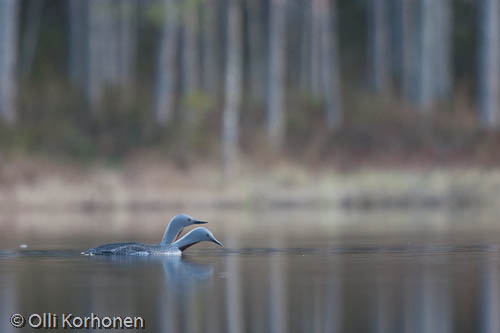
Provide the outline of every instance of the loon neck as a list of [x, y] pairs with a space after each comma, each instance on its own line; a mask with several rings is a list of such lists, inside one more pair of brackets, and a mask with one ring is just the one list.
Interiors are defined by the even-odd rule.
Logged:
[[184, 236], [173, 243], [171, 245], [181, 251], [183, 251], [192, 246], [200, 242], [202, 240], [196, 239], [195, 239], [189, 233], [185, 235]]
[[182, 233], [183, 229], [182, 226], [180, 229], [179, 227], [175, 225], [175, 223], [170, 222], [165, 231], [161, 242], [160, 245], [164, 246], [170, 244], [176, 240], [177, 240], [181, 233]]

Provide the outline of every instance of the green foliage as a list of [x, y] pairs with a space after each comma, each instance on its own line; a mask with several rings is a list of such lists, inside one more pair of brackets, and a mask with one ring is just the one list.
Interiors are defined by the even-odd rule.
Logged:
[[85, 98], [62, 81], [55, 80], [43, 86], [25, 84], [20, 87], [19, 109], [18, 120], [15, 126], [0, 125], [0, 148], [5, 151], [10, 150], [20, 150], [32, 153], [38, 153], [68, 157], [83, 161], [97, 160], [118, 161], [137, 150], [144, 149], [155, 149], [176, 155], [182, 154], [188, 157], [191, 152], [208, 152], [215, 146], [218, 136], [214, 136], [209, 119], [215, 102], [205, 94], [199, 92], [188, 94], [181, 101], [178, 119], [173, 120], [167, 128], [160, 128], [155, 124], [150, 97], [142, 89], [132, 90], [107, 88], [100, 104], [90, 108], [85, 102]]
[[[58, 82], [52, 82], [41, 87], [36, 86], [23, 86], [21, 97], [18, 102], [19, 106], [19, 119], [15, 128], [10, 129], [13, 135], [11, 140], [2, 140], [2, 144], [32, 152], [37, 152], [63, 154], [85, 159], [93, 157], [92, 139], [85, 130], [84, 122], [81, 116], [83, 111], [75, 101], [82, 100], [77, 94]], [[2, 134], [9, 133], [2, 129]]]
[[157, 27], [161, 27], [166, 21], [177, 22], [181, 20], [182, 14], [182, 10], [181, 6], [177, 6], [170, 2], [170, 6], [165, 8], [165, 2], [156, 1], [148, 2], [143, 13], [144, 18], [151, 24]]
[[199, 7], [202, 3], [202, 0], [184, 0], [182, 3], [185, 11], [186, 10], [193, 11], [193, 12], [197, 11]]
[[213, 108], [214, 102], [212, 97], [200, 91], [192, 92], [186, 94], [183, 98], [181, 103], [183, 107], [188, 109], [195, 110], [205, 113], [210, 109]]
[[213, 110], [214, 102], [210, 96], [201, 92], [192, 92], [185, 95], [181, 101], [181, 110], [187, 114], [184, 115], [183, 128], [183, 134], [186, 139], [187, 147], [190, 150], [196, 150], [200, 149], [202, 150], [208, 148], [207, 144], [211, 141], [206, 138], [211, 136], [210, 130], [207, 126], [207, 121], [211, 110]]
[[[153, 1], [155, 2], [148, 2], [147, 6], [144, 11], [143, 17], [151, 24], [158, 27], [162, 26], [165, 19], [166, 19], [165, 8], [163, 2]], [[172, 17], [178, 17], [176, 13], [172, 13]]]
[[302, 93], [297, 100], [292, 100], [288, 103], [294, 106], [287, 115], [287, 127], [291, 136], [300, 137], [302, 140], [311, 136], [316, 127], [310, 124], [318, 125], [318, 122], [323, 122], [324, 114], [323, 115], [322, 101], [316, 97], [310, 94]]

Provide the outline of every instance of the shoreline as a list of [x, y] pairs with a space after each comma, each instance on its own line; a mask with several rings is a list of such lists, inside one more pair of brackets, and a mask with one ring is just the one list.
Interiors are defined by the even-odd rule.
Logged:
[[117, 210], [138, 211], [160, 211], [186, 207], [222, 209], [332, 209], [355, 210], [386, 209], [428, 209], [482, 207], [497, 207], [500, 203], [500, 170], [475, 167], [457, 167], [453, 168], [435, 167], [366, 167], [353, 171], [341, 171], [331, 168], [318, 168], [314, 170], [288, 163], [265, 168], [248, 164], [241, 166], [230, 182], [224, 182], [218, 166], [209, 164], [202, 167], [180, 168], [166, 161], [152, 160], [133, 161], [120, 167], [108, 167], [101, 165], [83, 167], [31, 158], [5, 161], [0, 172], [0, 214], [19, 211], [76, 211], [87, 212]]

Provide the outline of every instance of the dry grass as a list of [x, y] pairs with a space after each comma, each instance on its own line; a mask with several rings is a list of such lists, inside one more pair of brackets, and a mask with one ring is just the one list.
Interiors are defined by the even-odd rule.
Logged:
[[0, 172], [0, 208], [2, 212], [25, 211], [29, 210], [42, 211], [78, 210], [84, 211], [121, 209], [128, 210], [159, 210], [179, 207], [238, 208], [260, 209], [274, 207], [288, 209], [314, 207], [352, 209], [405, 208], [418, 207], [429, 208], [455, 206], [498, 205], [500, 189], [500, 170], [474, 167], [392, 167], [380, 166], [359, 168], [348, 171], [330, 166], [312, 168], [281, 159], [258, 163], [243, 159], [231, 180], [223, 180], [219, 166], [213, 162], [195, 163], [188, 167], [180, 167], [154, 154], [136, 155], [119, 167], [109, 167], [98, 163], [84, 166], [52, 161], [40, 157], [14, 156], [4, 162]]

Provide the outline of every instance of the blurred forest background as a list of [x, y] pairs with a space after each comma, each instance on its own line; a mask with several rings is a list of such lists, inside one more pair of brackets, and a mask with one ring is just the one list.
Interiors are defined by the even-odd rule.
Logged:
[[0, 0], [0, 114], [3, 122], [0, 134], [2, 149], [61, 154], [84, 159], [98, 157], [119, 158], [137, 150], [155, 148], [175, 159], [219, 157], [229, 163], [240, 153], [276, 152], [314, 161], [380, 155], [406, 158], [408, 154], [420, 154], [422, 158], [471, 160], [495, 157], [484, 147], [497, 142], [496, 130], [499, 124], [500, 55], [498, 2], [494, 0], [216, 0], [89, 0]]
[[116, 163], [153, 156], [183, 169], [202, 163], [229, 175], [237, 165], [272, 164], [278, 160], [307, 166], [311, 171], [321, 167], [348, 170], [368, 166], [496, 166], [500, 160], [500, 20], [500, 3], [496, 0], [79, 0], [0, 0], [0, 144], [4, 181], [22, 169], [12, 156], [41, 156], [46, 159], [85, 165], [95, 160]]

